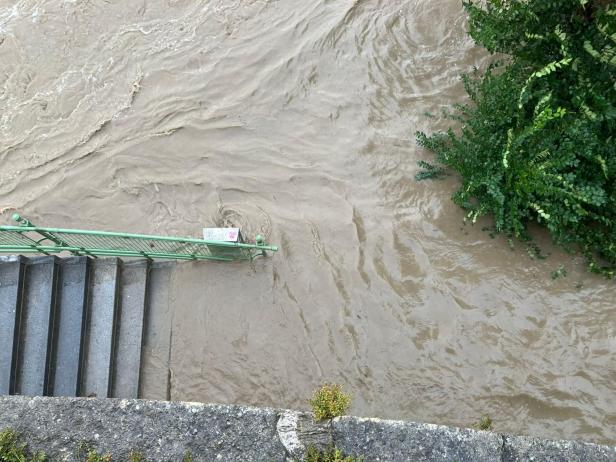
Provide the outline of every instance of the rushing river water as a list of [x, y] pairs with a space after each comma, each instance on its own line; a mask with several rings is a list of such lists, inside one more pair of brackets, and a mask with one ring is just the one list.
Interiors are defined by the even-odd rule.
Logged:
[[[537, 238], [551, 258], [533, 261], [521, 246], [512, 252], [503, 238], [493, 239], [478, 226], [462, 226], [463, 214], [449, 200], [457, 180], [415, 183], [416, 161], [430, 156], [415, 145], [414, 131], [444, 129], [449, 122], [427, 116], [465, 98], [458, 74], [490, 60], [465, 35], [465, 19], [460, 0], [0, 0], [0, 206], [6, 223], [13, 208], [44, 225], [198, 236], [202, 224], [241, 223], [251, 235], [262, 230], [282, 251], [256, 267], [259, 293], [241, 296], [242, 280], [230, 289], [218, 288], [209, 313], [190, 312], [176, 349], [172, 398], [305, 408], [307, 395], [323, 380], [339, 382], [354, 395], [352, 413], [467, 426], [484, 414], [492, 415], [496, 430], [616, 443], [616, 306], [613, 283], [586, 274], [583, 263], [551, 247], [543, 234]], [[238, 295], [248, 300], [243, 310], [230, 317], [223, 307]], [[569, 277], [553, 281], [549, 274], [562, 263], [567, 266]], [[193, 348], [205, 334], [210, 350]]]

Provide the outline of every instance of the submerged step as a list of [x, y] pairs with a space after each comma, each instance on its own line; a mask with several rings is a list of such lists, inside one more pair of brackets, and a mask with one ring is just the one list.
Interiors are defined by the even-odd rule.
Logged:
[[78, 396], [82, 372], [86, 319], [88, 300], [89, 276], [90, 261], [89, 257], [71, 257], [62, 260], [59, 273], [58, 294], [56, 316], [56, 339], [54, 351], [54, 360], [52, 364], [52, 395], [57, 396]]
[[168, 262], [154, 262], [150, 267], [147, 289], [144, 336], [142, 354], [141, 376], [139, 397], [145, 397], [149, 399], [170, 400], [169, 378], [169, 368], [171, 333], [172, 313], [170, 301], [170, 287], [175, 264]]
[[0, 261], [0, 395], [6, 395], [14, 392], [19, 331], [24, 272], [23, 259], [19, 257], [14, 259]]
[[21, 320], [20, 336], [18, 344], [18, 349], [15, 393], [30, 396], [39, 396], [48, 394], [49, 384], [50, 360], [53, 341], [53, 327], [56, 303], [57, 277], [57, 265], [55, 257], [40, 257], [27, 260], [25, 271], [25, 281]]
[[119, 263], [117, 258], [93, 260], [92, 266], [87, 328], [87, 338], [81, 395], [101, 398], [110, 397], [112, 377], [112, 365], [114, 353], [118, 299], [118, 287]]
[[141, 359], [146, 303], [146, 291], [148, 283], [149, 263], [147, 259], [138, 261], [124, 262], [121, 267], [120, 288], [119, 318], [117, 322], [118, 327], [113, 370], [114, 374], [112, 389], [112, 398], [137, 398], [139, 390]]

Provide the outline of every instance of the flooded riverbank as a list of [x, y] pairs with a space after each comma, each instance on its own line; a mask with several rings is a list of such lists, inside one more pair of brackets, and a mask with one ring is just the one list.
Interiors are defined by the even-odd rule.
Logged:
[[[490, 59], [466, 37], [464, 13], [458, 0], [276, 1], [254, 0], [142, 0], [129, 2], [94, 0], [0, 0], [0, 203], [5, 223], [14, 207], [40, 225], [198, 236], [206, 224], [241, 224], [249, 235], [261, 232], [282, 249], [274, 258], [251, 267], [221, 267], [217, 276], [205, 277], [221, 265], [180, 268], [187, 281], [203, 275], [204, 291], [189, 295], [174, 319], [172, 399], [303, 407], [310, 392], [324, 380], [339, 382], [355, 396], [352, 413], [466, 426], [489, 413], [500, 431], [614, 443], [616, 439], [614, 284], [586, 273], [584, 263], [551, 248], [543, 234], [537, 238], [551, 258], [539, 261], [474, 227], [462, 227], [463, 214], [448, 200], [457, 180], [415, 183], [416, 161], [430, 156], [415, 145], [414, 131], [446, 128], [447, 121], [426, 117], [465, 97], [458, 75]], [[570, 276], [553, 282], [549, 274], [564, 263]], [[189, 309], [204, 293], [208, 294], [209, 309]]]

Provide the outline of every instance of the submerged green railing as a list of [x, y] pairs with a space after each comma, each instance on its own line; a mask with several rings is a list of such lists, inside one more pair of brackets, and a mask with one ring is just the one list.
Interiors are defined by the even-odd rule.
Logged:
[[266, 256], [267, 252], [276, 252], [279, 248], [265, 244], [259, 235], [256, 239], [256, 244], [251, 244], [235, 242], [211, 241], [196, 239], [85, 230], [39, 227], [15, 213], [12, 218], [20, 225], [16, 226], [0, 226], [0, 253], [39, 253], [48, 255], [63, 253], [85, 256], [144, 257], [149, 259], [214, 260], [226, 261], [251, 260], [260, 256]]

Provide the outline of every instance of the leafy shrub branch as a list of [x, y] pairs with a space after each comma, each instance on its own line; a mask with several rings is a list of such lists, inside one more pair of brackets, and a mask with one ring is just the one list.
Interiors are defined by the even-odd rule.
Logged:
[[[460, 130], [431, 134], [417, 133], [419, 144], [434, 152], [439, 163], [458, 173], [461, 178], [460, 188], [454, 193], [453, 200], [467, 211], [467, 218], [473, 222], [485, 215], [493, 216], [495, 230], [520, 239], [529, 240], [528, 224], [535, 221], [548, 229], [556, 243], [571, 249], [580, 249], [586, 257], [591, 271], [614, 278], [616, 266], [616, 5], [611, 0], [487, 0], [463, 2], [469, 16], [470, 34], [476, 43], [503, 57], [483, 72], [477, 70], [462, 78], [471, 103], [457, 106], [449, 117], [460, 123]], [[438, 167], [424, 168], [417, 178], [435, 177], [442, 172]]]

